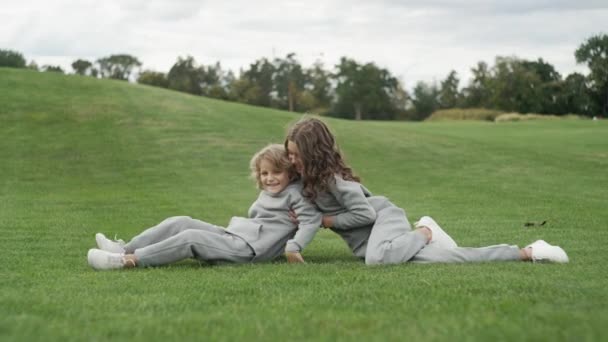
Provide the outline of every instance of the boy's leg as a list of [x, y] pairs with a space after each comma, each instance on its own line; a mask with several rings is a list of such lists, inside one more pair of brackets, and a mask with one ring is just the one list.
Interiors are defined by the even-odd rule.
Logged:
[[478, 248], [464, 247], [458, 247], [446, 249], [430, 244], [421, 249], [410, 261], [418, 263], [460, 263], [477, 262], [500, 261], [515, 261], [522, 260], [519, 247], [512, 245], [502, 244]]
[[365, 263], [369, 265], [374, 264], [393, 264], [406, 262], [419, 252], [427, 243], [427, 237], [419, 232], [413, 231], [403, 209], [397, 207], [387, 200], [383, 202], [370, 202], [376, 211], [376, 220], [374, 224], [368, 240], [365, 257]]
[[189, 229], [194, 229], [207, 231], [217, 233], [225, 232], [223, 228], [186, 216], [177, 216], [168, 218], [155, 226], [147, 229], [133, 238], [123, 247], [127, 253], [132, 253], [137, 249], [145, 247], [149, 245], [157, 243], [182, 232]]
[[164, 265], [190, 258], [195, 258], [204, 261], [224, 261], [236, 263], [247, 263], [251, 261], [255, 255], [254, 251], [248, 243], [240, 237], [224, 232], [219, 233], [196, 229], [188, 229], [157, 243], [135, 250], [134, 254], [137, 259], [138, 266], [155, 266]]

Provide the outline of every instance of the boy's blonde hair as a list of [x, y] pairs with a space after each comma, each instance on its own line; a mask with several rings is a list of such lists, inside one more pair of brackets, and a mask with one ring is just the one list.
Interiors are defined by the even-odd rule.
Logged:
[[262, 149], [253, 156], [250, 162], [251, 177], [255, 180], [258, 188], [263, 190], [263, 186], [261, 182], [260, 171], [260, 166], [263, 159], [271, 163], [276, 170], [281, 171], [286, 171], [290, 181], [296, 180], [297, 174], [287, 156], [287, 154], [284, 146], [280, 144], [270, 144]]

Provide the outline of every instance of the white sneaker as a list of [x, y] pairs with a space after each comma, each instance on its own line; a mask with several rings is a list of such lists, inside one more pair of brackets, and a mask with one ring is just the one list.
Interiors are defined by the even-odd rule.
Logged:
[[430, 229], [432, 233], [431, 240], [428, 245], [433, 244], [439, 247], [446, 248], [452, 248], [457, 247], [457, 244], [431, 217], [427, 216], [423, 216], [419, 221], [414, 223], [414, 226], [417, 228], [426, 227]]
[[118, 253], [114, 253], [97, 249], [90, 249], [87, 256], [88, 262], [91, 267], [97, 270], [102, 270], [119, 269], [124, 268], [124, 262], [123, 258], [124, 254]]
[[531, 256], [533, 262], [547, 262], [564, 263], [568, 263], [569, 259], [566, 253], [562, 248], [558, 246], [554, 246], [549, 244], [543, 240], [538, 240], [533, 243], [525, 247], [531, 249]]
[[96, 233], [95, 237], [98, 248], [104, 251], [115, 253], [126, 253], [124, 248], [125, 242], [122, 240], [118, 240], [114, 241], [109, 239], [102, 233]]

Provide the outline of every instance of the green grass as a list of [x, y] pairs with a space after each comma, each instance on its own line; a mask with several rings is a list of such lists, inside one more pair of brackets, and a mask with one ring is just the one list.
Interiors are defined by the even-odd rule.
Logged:
[[[605, 339], [608, 308], [605, 247], [608, 240], [608, 123], [589, 120], [509, 123], [469, 122], [354, 122], [327, 119], [350, 162], [373, 193], [384, 194], [407, 211], [410, 221], [429, 213], [463, 246], [480, 246], [498, 243], [526, 244], [539, 238], [564, 246], [572, 262], [565, 265], [518, 263], [447, 264], [368, 267], [352, 256], [342, 241], [330, 232], [322, 231], [304, 254], [309, 264], [292, 266], [281, 260], [268, 264], [211, 266], [189, 261], [162, 268], [97, 273], [86, 265], [86, 251], [94, 245], [94, 233], [100, 231], [126, 239], [169, 216], [188, 215], [225, 226], [232, 215], [245, 215], [257, 192], [247, 169], [250, 156], [267, 143], [282, 141], [287, 126], [299, 115], [208, 99], [122, 82], [0, 68], [0, 341], [164, 340], [494, 340], [597, 341]], [[544, 227], [524, 228], [524, 222], [548, 220]]]

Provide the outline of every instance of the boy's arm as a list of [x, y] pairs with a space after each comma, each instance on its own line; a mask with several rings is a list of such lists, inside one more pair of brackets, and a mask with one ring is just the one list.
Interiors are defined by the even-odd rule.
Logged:
[[322, 217], [321, 213], [307, 200], [298, 193], [293, 196], [297, 199], [292, 204], [292, 209], [297, 216], [299, 223], [298, 229], [293, 239], [287, 241], [285, 252], [289, 253], [299, 253], [311, 242], [319, 229]]

